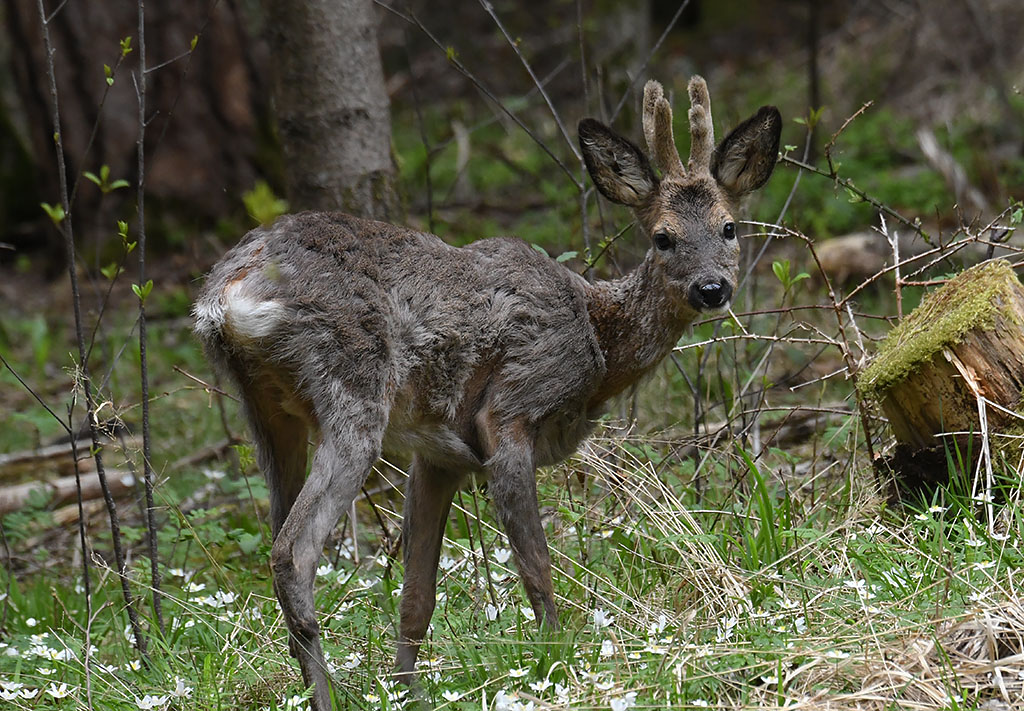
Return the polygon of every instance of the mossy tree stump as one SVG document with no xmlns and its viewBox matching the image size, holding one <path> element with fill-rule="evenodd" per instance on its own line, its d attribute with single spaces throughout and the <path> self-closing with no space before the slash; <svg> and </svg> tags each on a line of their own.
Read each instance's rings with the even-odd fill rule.
<svg viewBox="0 0 1024 711">
<path fill-rule="evenodd" d="M 1011 411 L 1020 408 L 1024 386 L 1024 289 L 1007 261 L 995 260 L 970 268 L 924 298 L 919 307 L 886 337 L 871 365 L 862 372 L 857 383 L 862 395 L 879 403 L 898 442 L 917 451 L 941 444 L 936 435 L 955 432 L 979 433 L 978 395 Z M 1015 418 L 995 407 L 985 408 L 989 429 L 1006 426 Z"/>
</svg>

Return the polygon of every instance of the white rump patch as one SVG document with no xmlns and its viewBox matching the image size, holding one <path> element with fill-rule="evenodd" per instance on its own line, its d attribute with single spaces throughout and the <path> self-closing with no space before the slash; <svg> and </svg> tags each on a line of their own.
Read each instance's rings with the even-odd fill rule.
<svg viewBox="0 0 1024 711">
<path fill-rule="evenodd" d="M 275 332 L 280 324 L 287 317 L 287 309 L 281 303 L 271 300 L 258 300 L 244 293 L 243 282 L 233 282 L 223 292 L 224 312 L 224 331 L 240 341 L 250 341 L 266 337 Z"/>
</svg>

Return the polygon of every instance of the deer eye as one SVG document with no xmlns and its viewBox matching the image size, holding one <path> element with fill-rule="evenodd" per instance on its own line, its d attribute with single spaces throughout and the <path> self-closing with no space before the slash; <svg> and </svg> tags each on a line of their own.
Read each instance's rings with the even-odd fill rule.
<svg viewBox="0 0 1024 711">
<path fill-rule="evenodd" d="M 674 242 L 671 236 L 665 232 L 658 232 L 654 234 L 653 239 L 655 246 L 660 250 L 664 251 L 672 249 L 674 245 Z"/>
<path fill-rule="evenodd" d="M 735 223 L 730 221 L 724 224 L 723 229 L 723 235 L 725 239 L 730 240 L 735 239 L 736 235 L 736 227 Z"/>
</svg>

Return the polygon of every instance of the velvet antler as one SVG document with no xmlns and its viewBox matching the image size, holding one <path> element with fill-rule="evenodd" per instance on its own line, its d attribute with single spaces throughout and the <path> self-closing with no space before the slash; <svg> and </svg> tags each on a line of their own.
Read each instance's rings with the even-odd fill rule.
<svg viewBox="0 0 1024 711">
<path fill-rule="evenodd" d="M 684 169 L 674 140 L 672 124 L 672 110 L 664 94 L 662 86 L 659 82 L 652 80 L 645 84 L 642 121 L 645 136 L 649 151 L 664 175 L 683 175 Z"/>
</svg>

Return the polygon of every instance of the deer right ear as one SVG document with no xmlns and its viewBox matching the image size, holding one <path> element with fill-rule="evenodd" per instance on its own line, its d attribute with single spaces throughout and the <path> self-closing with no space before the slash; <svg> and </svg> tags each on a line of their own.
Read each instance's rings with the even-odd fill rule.
<svg viewBox="0 0 1024 711">
<path fill-rule="evenodd" d="M 579 142 L 587 168 L 596 186 L 603 195 L 613 202 L 632 207 L 638 207 L 644 204 L 657 189 L 658 181 L 647 157 L 637 146 L 594 119 L 583 119 L 578 126 Z"/>
<path fill-rule="evenodd" d="M 771 175 L 778 157 L 782 120 L 778 109 L 772 106 L 764 106 L 754 115 L 733 129 L 714 151 L 710 163 L 710 171 L 719 184 L 723 187 L 732 199 L 737 200 L 746 194 L 763 186 Z"/>
</svg>

